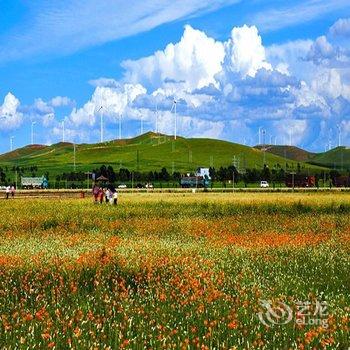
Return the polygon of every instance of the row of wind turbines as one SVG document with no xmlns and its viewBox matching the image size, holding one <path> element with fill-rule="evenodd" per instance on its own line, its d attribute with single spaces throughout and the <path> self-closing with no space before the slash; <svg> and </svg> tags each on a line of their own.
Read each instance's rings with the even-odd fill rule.
<svg viewBox="0 0 350 350">
<path fill-rule="evenodd" d="M 100 106 L 96 113 L 100 115 L 100 142 L 103 143 L 104 141 L 104 116 L 103 111 L 104 107 Z M 174 99 L 172 105 L 170 113 L 174 113 L 174 139 L 177 140 L 177 103 L 178 103 L 176 99 Z M 35 137 L 34 128 L 37 123 L 36 121 L 32 121 L 30 125 L 30 135 L 31 145 L 34 145 L 35 142 L 34 135 Z M 118 118 L 119 124 L 118 132 L 119 134 L 119 140 L 123 139 L 122 138 L 122 114 L 119 114 Z M 61 121 L 62 135 L 62 142 L 66 141 L 65 119 Z M 158 106 L 156 106 L 156 133 L 159 133 L 159 120 Z M 14 147 L 14 141 L 15 137 L 10 135 L 10 151 L 13 151 Z M 7 115 L 0 116 L 0 121 L 8 118 L 14 116 L 10 113 L 6 114 Z M 143 134 L 143 119 L 141 114 L 140 122 L 141 120 L 141 134 Z M 46 116 L 54 115 L 52 113 L 45 115 Z"/>
<path fill-rule="evenodd" d="M 170 113 L 174 113 L 174 140 L 178 139 L 177 138 L 177 106 L 178 102 L 174 97 L 171 108 Z M 103 143 L 104 141 L 104 115 L 103 111 L 105 108 L 101 105 L 97 111 L 97 114 L 100 114 L 100 142 Z M 265 128 L 259 127 L 258 132 L 258 145 L 266 145 L 266 140 L 265 140 L 267 132 Z M 155 127 L 155 131 L 158 135 L 159 131 L 159 116 L 158 105 L 156 105 L 155 114 L 156 120 Z M 122 138 L 122 113 L 117 118 L 119 123 L 118 132 L 119 140 L 123 139 Z M 341 125 L 337 123 L 338 137 L 338 146 L 340 147 L 342 144 L 342 132 Z M 31 127 L 31 145 L 34 145 L 34 128 L 37 123 L 36 121 L 32 121 L 30 125 Z M 62 133 L 62 142 L 66 141 L 65 119 L 61 121 Z M 289 145 L 292 146 L 293 144 L 294 129 L 292 126 L 289 131 Z M 277 144 L 277 136 L 270 135 L 270 145 Z M 14 147 L 14 136 L 10 136 L 10 151 L 13 151 Z M 331 149 L 332 141 L 330 137 L 327 144 L 326 143 L 325 151 Z M 12 116 L 12 114 L 7 114 L 0 117 L 0 121 Z M 140 130 L 143 135 L 143 119 L 142 115 L 140 117 L 141 128 Z M 283 144 L 287 144 L 286 140 L 284 140 Z M 49 116 L 54 114 L 52 113 L 46 115 Z M 244 138 L 244 145 L 246 142 Z M 274 143 L 272 142 L 274 137 Z"/>
<path fill-rule="evenodd" d="M 177 138 L 177 107 L 178 101 L 174 98 L 172 103 L 172 107 L 171 108 L 170 113 L 174 113 L 174 140 L 178 139 Z M 101 105 L 97 112 L 98 113 L 100 114 L 100 142 L 103 143 L 104 141 L 104 116 L 103 111 L 104 107 L 102 106 Z M 158 105 L 156 105 L 155 116 L 156 116 L 155 131 L 158 135 L 159 131 L 159 116 Z M 119 124 L 119 140 L 123 139 L 122 138 L 122 114 L 119 114 L 118 119 L 117 117 Z M 141 136 L 143 133 L 143 118 L 141 114 L 140 119 L 141 126 L 140 131 Z M 64 134 L 64 120 L 63 123 L 63 127 L 62 125 L 63 131 L 63 136 Z M 64 140 L 64 135 L 63 138 Z"/>
<path fill-rule="evenodd" d="M 258 132 L 258 145 L 260 145 L 264 146 L 268 144 L 270 146 L 275 145 L 277 145 L 277 136 L 270 135 L 270 142 L 268 143 L 266 141 L 267 130 L 261 127 L 259 127 Z M 295 128 L 294 127 L 290 127 L 288 134 L 289 138 L 289 143 L 286 138 L 283 138 L 282 143 L 284 145 L 288 144 L 289 146 L 293 146 L 294 144 L 293 140 L 295 132 Z M 340 147 L 342 146 L 342 131 L 341 124 L 337 124 L 337 140 L 334 144 L 336 145 L 337 144 L 339 148 Z M 325 151 L 331 150 L 333 144 L 332 139 L 329 135 L 328 141 L 325 146 Z"/>
</svg>

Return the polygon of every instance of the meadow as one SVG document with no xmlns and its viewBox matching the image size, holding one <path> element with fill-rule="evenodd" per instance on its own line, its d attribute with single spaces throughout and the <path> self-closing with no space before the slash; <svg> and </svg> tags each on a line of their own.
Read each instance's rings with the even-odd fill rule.
<svg viewBox="0 0 350 350">
<path fill-rule="evenodd" d="M 284 154 L 280 156 L 247 146 L 220 140 L 199 138 L 188 138 L 178 137 L 176 141 L 172 137 L 160 134 L 158 135 L 150 132 L 134 138 L 113 141 L 96 144 L 82 144 L 76 145 L 76 171 L 89 172 L 103 165 L 111 165 L 114 169 L 125 168 L 134 171 L 160 171 L 164 166 L 171 173 L 178 172 L 185 173 L 194 171 L 199 167 L 214 167 L 218 170 L 221 166 L 226 167 L 231 164 L 234 157 L 236 161 L 236 167 L 240 169 L 262 169 L 264 164 L 268 165 L 271 169 L 278 165 L 289 170 L 297 168 L 299 161 L 286 158 Z M 49 146 L 39 145 L 31 145 L 0 155 L 0 167 L 11 169 L 15 166 L 26 167 L 36 166 L 38 168 L 37 175 L 41 176 L 49 171 L 51 183 L 56 176 L 74 171 L 74 148 L 72 143 L 60 143 Z M 328 169 L 324 168 L 322 163 L 318 164 L 316 159 L 313 159 L 315 164 L 301 162 L 301 168 L 307 173 L 316 174 Z M 339 162 L 340 156 L 338 156 L 339 150 L 335 149 L 330 158 L 325 154 L 321 154 L 327 162 L 331 159 L 331 166 L 332 170 Z M 349 168 L 350 164 L 350 152 L 345 150 L 342 156 L 342 169 Z M 16 174 L 12 171 L 7 176 L 14 180 Z M 26 175 L 31 175 L 32 171 L 27 171 Z M 332 162 L 337 160 L 336 165 Z"/>
<path fill-rule="evenodd" d="M 145 194 L 121 194 L 118 206 L 96 205 L 89 199 L 18 199 L 0 202 L 0 349 L 287 349 L 349 349 L 350 343 L 350 193 L 235 193 Z"/>
</svg>

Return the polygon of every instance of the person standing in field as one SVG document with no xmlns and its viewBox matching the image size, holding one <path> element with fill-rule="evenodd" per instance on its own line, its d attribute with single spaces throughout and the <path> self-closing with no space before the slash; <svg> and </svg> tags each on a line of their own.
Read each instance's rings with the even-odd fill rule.
<svg viewBox="0 0 350 350">
<path fill-rule="evenodd" d="M 102 187 L 99 187 L 98 192 L 98 196 L 100 204 L 104 203 L 103 202 L 104 196 L 104 192 Z"/>
<path fill-rule="evenodd" d="M 11 188 L 11 197 L 14 198 L 16 189 L 14 185 L 12 185 Z"/>
<path fill-rule="evenodd" d="M 111 189 L 108 188 L 104 189 L 105 198 L 105 202 L 108 203 L 109 203 L 110 198 L 111 194 L 110 190 Z"/>
<path fill-rule="evenodd" d="M 94 184 L 92 192 L 93 193 L 94 201 L 95 204 L 98 203 L 99 192 L 99 188 L 96 184 L 95 186 Z"/>
<path fill-rule="evenodd" d="M 118 199 L 118 194 L 116 190 L 113 194 L 113 204 L 116 205 L 117 205 Z"/>
<path fill-rule="evenodd" d="M 7 186 L 6 189 L 6 199 L 9 199 L 9 196 L 11 191 L 11 187 L 9 186 Z"/>
</svg>

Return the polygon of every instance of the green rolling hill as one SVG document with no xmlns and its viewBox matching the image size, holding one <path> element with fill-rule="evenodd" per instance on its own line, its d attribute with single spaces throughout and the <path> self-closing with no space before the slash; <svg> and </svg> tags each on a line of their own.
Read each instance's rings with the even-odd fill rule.
<svg viewBox="0 0 350 350">
<path fill-rule="evenodd" d="M 295 146 L 279 145 L 267 145 L 265 146 L 259 145 L 254 147 L 255 148 L 260 149 L 265 148 L 267 152 L 274 154 L 281 157 L 293 160 L 300 162 L 307 162 L 311 160 L 316 154 L 307 151 Z"/>
<path fill-rule="evenodd" d="M 343 147 L 338 147 L 323 153 L 316 154 L 308 163 L 335 169 L 342 170 L 350 170 L 350 148 L 342 146 Z"/>
<path fill-rule="evenodd" d="M 315 165 L 332 169 L 342 170 L 346 170 L 350 169 L 350 148 L 344 147 L 345 146 L 335 148 L 326 152 L 320 153 L 312 153 L 302 149 L 294 146 L 274 145 L 269 145 L 263 146 L 260 145 L 253 147 L 260 150 L 265 147 L 266 152 L 285 158 L 299 162 L 302 162 Z"/>
<path fill-rule="evenodd" d="M 286 158 L 254 148 L 220 140 L 197 138 L 186 138 L 178 137 L 176 142 L 173 137 L 150 132 L 135 138 L 95 144 L 80 144 L 76 146 L 76 171 L 90 171 L 103 165 L 112 165 L 114 169 L 123 167 L 133 170 L 145 171 L 158 170 L 165 166 L 170 171 L 188 172 L 193 171 L 200 166 L 206 167 L 213 166 L 217 169 L 221 166 L 229 166 L 234 162 L 238 169 L 253 168 L 262 169 L 264 162 L 272 168 L 278 164 L 285 168 Z M 51 175 L 61 174 L 65 172 L 70 172 L 74 170 L 74 160 L 73 143 L 59 143 L 49 146 L 35 145 L 22 148 L 6 154 L 0 155 L 0 166 L 11 168 L 15 165 L 22 167 L 38 166 L 37 174 L 43 174 L 48 171 Z M 320 172 L 323 168 L 312 164 L 303 163 L 301 167 L 314 172 Z M 288 167 L 296 169 L 298 161 L 288 159 Z"/>
</svg>

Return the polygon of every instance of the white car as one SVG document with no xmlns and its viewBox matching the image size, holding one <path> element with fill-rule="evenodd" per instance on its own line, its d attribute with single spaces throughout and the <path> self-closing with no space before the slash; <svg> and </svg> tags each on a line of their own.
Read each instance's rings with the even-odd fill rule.
<svg viewBox="0 0 350 350">
<path fill-rule="evenodd" d="M 120 189 L 123 189 L 127 188 L 127 185 L 123 184 L 122 184 L 118 185 L 119 190 Z"/>
<path fill-rule="evenodd" d="M 153 189 L 154 185 L 153 187 L 153 184 L 149 183 L 144 186 L 149 189 Z"/>
<path fill-rule="evenodd" d="M 261 181 L 260 183 L 260 187 L 263 188 L 268 188 L 269 187 L 269 183 L 266 181 Z"/>
</svg>

